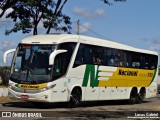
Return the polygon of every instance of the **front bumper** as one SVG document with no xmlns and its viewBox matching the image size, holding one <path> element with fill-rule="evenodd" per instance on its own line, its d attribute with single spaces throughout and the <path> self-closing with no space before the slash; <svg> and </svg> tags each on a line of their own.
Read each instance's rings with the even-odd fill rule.
<svg viewBox="0 0 160 120">
<path fill-rule="evenodd" d="M 8 90 L 9 94 L 9 97 L 12 99 L 19 99 L 27 101 L 40 102 L 52 102 L 51 99 L 52 101 L 51 97 L 52 99 L 51 94 L 51 90 L 52 89 L 41 92 L 37 93 L 23 93 L 17 92 L 9 88 L 9 92 Z M 22 95 L 27 95 L 28 97 L 29 98 L 25 99 L 21 97 Z"/>
</svg>

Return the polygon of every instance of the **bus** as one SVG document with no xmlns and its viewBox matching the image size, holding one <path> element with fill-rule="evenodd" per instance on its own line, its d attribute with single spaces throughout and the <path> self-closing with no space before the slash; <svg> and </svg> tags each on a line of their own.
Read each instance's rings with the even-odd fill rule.
<svg viewBox="0 0 160 120">
<path fill-rule="evenodd" d="M 36 105 L 40 103 L 44 103 L 63 102 L 68 102 L 72 106 L 77 106 L 83 101 L 91 101 L 114 100 L 128 100 L 131 104 L 142 103 L 145 98 L 151 98 L 156 96 L 157 89 L 158 67 L 158 54 L 153 51 L 145 50 L 136 48 L 109 40 L 100 39 L 96 38 L 79 35 L 63 34 L 51 34 L 47 35 L 37 35 L 26 38 L 21 41 L 18 45 L 16 49 L 12 49 L 5 52 L 3 60 L 5 64 L 7 57 L 7 55 L 14 52 L 14 54 L 11 66 L 11 72 L 9 82 L 9 97 L 12 98 L 20 99 L 31 102 Z"/>
</svg>

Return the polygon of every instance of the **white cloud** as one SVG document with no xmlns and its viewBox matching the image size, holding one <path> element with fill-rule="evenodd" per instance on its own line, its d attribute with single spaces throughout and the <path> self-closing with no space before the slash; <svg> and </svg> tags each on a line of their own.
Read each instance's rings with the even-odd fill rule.
<svg viewBox="0 0 160 120">
<path fill-rule="evenodd" d="M 147 41 L 148 43 L 148 41 L 153 43 L 154 44 L 160 44 L 160 37 L 153 37 L 151 38 L 143 38 L 142 40 L 146 42 Z"/>
<path fill-rule="evenodd" d="M 74 14 L 86 17 L 90 17 L 88 18 L 93 17 L 94 17 L 94 13 L 87 8 L 81 8 L 75 7 L 74 6 L 73 11 Z"/>
<path fill-rule="evenodd" d="M 150 49 L 150 50 L 158 52 L 160 55 L 160 44 L 155 44 L 151 46 Z"/>
<path fill-rule="evenodd" d="M 143 38 L 142 41 L 145 42 L 150 42 L 152 46 L 148 49 L 158 52 L 160 55 L 160 37 L 152 37 L 150 38 Z"/>
<path fill-rule="evenodd" d="M 14 41 L 1 41 L 0 44 L 0 51 L 1 51 L 5 52 L 6 50 L 16 48 L 16 47 L 18 43 L 13 40 Z"/>
<path fill-rule="evenodd" d="M 18 43 L 19 42 L 17 42 L 13 40 L 14 41 L 0 41 L 0 66 L 3 65 L 9 65 L 10 66 L 12 60 L 13 54 L 12 55 L 8 55 L 7 60 L 7 64 L 3 64 L 3 60 L 2 62 L 3 58 L 4 51 L 5 53 L 7 50 L 16 48 L 16 47 Z"/>
<path fill-rule="evenodd" d="M 91 28 L 92 27 L 90 23 L 88 22 L 84 22 L 86 23 L 81 24 L 79 30 L 80 34 L 83 34 L 88 32 Z M 77 27 L 75 30 L 76 34 L 77 32 Z"/>
<path fill-rule="evenodd" d="M 156 52 L 160 55 L 160 37 L 155 37 L 151 38 L 146 38 L 142 40 L 149 41 L 150 41 L 152 45 L 149 49 Z M 160 64 L 160 60 L 159 58 L 159 62 Z"/>
<path fill-rule="evenodd" d="M 90 9 L 86 8 L 74 7 L 72 11 L 73 11 L 74 14 L 85 17 L 90 18 L 100 17 L 104 17 L 105 15 L 105 10 L 101 9 L 96 9 L 96 11 L 91 11 Z"/>
<path fill-rule="evenodd" d="M 95 13 L 99 16 L 100 16 L 104 17 L 105 15 L 105 11 L 102 9 L 97 9 Z"/>
</svg>

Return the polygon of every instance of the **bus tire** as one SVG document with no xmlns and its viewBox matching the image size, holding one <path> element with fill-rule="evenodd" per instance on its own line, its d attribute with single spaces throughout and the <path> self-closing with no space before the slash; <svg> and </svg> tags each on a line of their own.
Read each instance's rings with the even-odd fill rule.
<svg viewBox="0 0 160 120">
<path fill-rule="evenodd" d="M 70 96 L 69 107 L 73 108 L 74 107 L 78 107 L 80 105 L 81 99 L 81 91 L 80 93 L 79 89 L 73 89 L 73 91 L 72 91 Z"/>
<path fill-rule="evenodd" d="M 137 96 L 137 103 L 142 103 L 144 100 L 146 93 L 145 89 L 141 89 L 138 95 Z"/>
<path fill-rule="evenodd" d="M 139 104 L 143 102 L 143 99 L 141 95 L 139 94 L 137 94 L 136 100 L 136 104 L 137 103 Z"/>
<path fill-rule="evenodd" d="M 131 94 L 130 92 L 129 104 L 135 104 L 137 100 L 137 93 L 136 89 L 132 89 Z"/>
</svg>

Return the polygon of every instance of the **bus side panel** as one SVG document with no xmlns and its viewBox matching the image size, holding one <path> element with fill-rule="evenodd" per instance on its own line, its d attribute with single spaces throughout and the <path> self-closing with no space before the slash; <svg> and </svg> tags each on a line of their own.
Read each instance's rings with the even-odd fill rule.
<svg viewBox="0 0 160 120">
<path fill-rule="evenodd" d="M 86 65 L 83 65 L 79 66 L 75 68 L 70 68 L 67 74 L 65 82 L 66 82 L 68 91 L 70 91 L 68 93 L 69 97 L 71 93 L 74 88 L 77 87 L 77 86 L 81 88 L 82 92 L 82 100 L 84 100 L 84 96 L 85 92 L 84 94 L 85 90 L 85 87 L 82 87 L 82 83 L 84 75 Z"/>
<path fill-rule="evenodd" d="M 61 79 L 56 79 L 58 80 L 54 81 L 55 87 L 52 88 L 52 101 L 55 102 L 63 102 L 67 101 L 67 96 L 68 94 L 67 87 L 64 82 L 65 78 L 59 78 Z"/>
<path fill-rule="evenodd" d="M 148 98 L 155 97 L 157 93 L 158 77 L 158 67 L 157 70 L 154 72 L 156 72 L 154 78 L 153 76 L 153 81 L 151 83 L 147 88 L 147 93 L 146 98 Z"/>
</svg>

